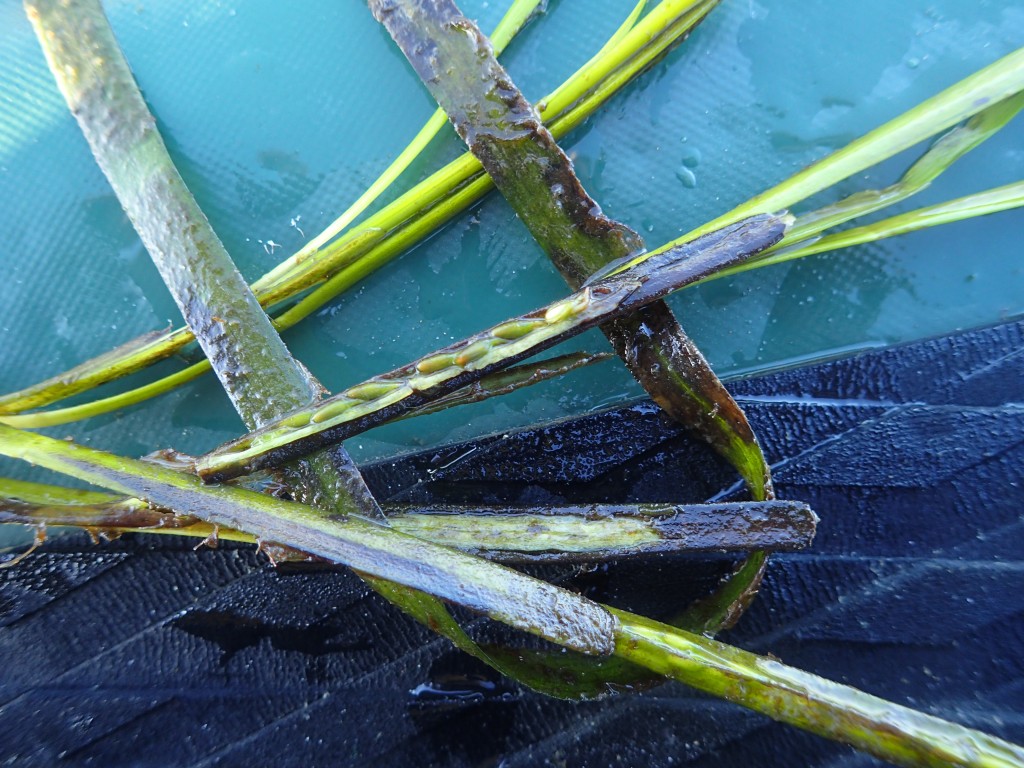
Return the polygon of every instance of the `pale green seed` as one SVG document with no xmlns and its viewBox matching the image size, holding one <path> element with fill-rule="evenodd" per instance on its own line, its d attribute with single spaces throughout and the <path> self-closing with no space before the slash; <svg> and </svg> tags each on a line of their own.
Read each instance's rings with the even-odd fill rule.
<svg viewBox="0 0 1024 768">
<path fill-rule="evenodd" d="M 253 441 L 251 437 L 245 436 L 247 437 L 240 438 L 229 446 L 228 454 L 240 453 L 244 452 L 252 446 Z"/>
<path fill-rule="evenodd" d="M 339 416 L 354 405 L 358 401 L 347 399 L 344 400 L 330 401 L 313 413 L 311 420 L 312 423 L 321 423 L 332 419 Z"/>
<path fill-rule="evenodd" d="M 399 389 L 402 385 L 398 382 L 380 381 L 369 381 L 348 389 L 344 392 L 344 396 L 358 400 L 365 401 L 375 400 L 388 395 Z"/>
<path fill-rule="evenodd" d="M 252 441 L 252 447 L 257 450 L 267 446 L 271 446 L 277 444 L 281 439 L 285 439 L 290 435 L 291 430 L 285 427 L 279 427 L 265 432 L 256 434 Z"/>
<path fill-rule="evenodd" d="M 291 429 L 295 429 L 307 426 L 310 422 L 312 414 L 310 411 L 304 411 L 287 417 L 281 420 L 281 425 Z"/>
<path fill-rule="evenodd" d="M 432 374 L 455 365 L 455 355 L 451 354 L 442 354 L 425 358 L 419 361 L 416 365 L 417 372 L 424 375 Z"/>
<path fill-rule="evenodd" d="M 578 294 L 554 305 L 549 308 L 545 314 L 544 320 L 549 324 L 553 324 L 561 322 L 582 312 L 589 305 L 591 297 L 590 290 L 588 287 Z"/>
<path fill-rule="evenodd" d="M 496 344 L 495 340 L 488 339 L 477 341 L 467 346 L 456 356 L 455 361 L 458 366 L 463 367 L 470 363 L 479 359 L 487 354 Z"/>
<path fill-rule="evenodd" d="M 528 334 L 544 324 L 542 320 L 514 320 L 497 326 L 491 331 L 491 335 L 501 340 L 510 341 L 516 340 Z"/>
</svg>

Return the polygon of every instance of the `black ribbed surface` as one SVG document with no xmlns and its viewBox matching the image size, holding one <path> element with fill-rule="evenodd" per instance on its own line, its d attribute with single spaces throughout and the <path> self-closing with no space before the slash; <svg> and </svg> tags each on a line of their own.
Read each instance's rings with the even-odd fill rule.
<svg viewBox="0 0 1024 768">
<path fill-rule="evenodd" d="M 528 692 L 469 661 L 385 604 L 348 572 L 274 572 L 247 547 L 193 553 L 189 542 L 128 537 L 99 548 L 79 538 L 61 539 L 0 575 L 0 763 L 23 765 L 506 765 L 864 765 L 872 762 L 840 747 L 673 684 L 639 695 L 581 704 L 552 701 Z M 1013 324 L 737 383 L 774 464 L 780 496 L 807 500 L 822 518 L 816 544 L 806 552 L 774 556 L 760 598 L 727 640 L 892 699 L 1018 741 L 1024 740 L 1024 569 L 1023 565 L 1024 355 L 1017 352 L 1024 326 Z M 689 443 L 648 404 L 638 405 L 371 466 L 366 474 L 379 495 L 397 500 L 699 500 L 730 484 L 730 473 L 701 446 Z M 664 612 L 711 585 L 726 563 L 714 559 L 662 558 L 608 567 L 578 578 L 575 585 L 595 597 L 641 611 Z M 476 632 L 502 633 L 475 622 Z"/>
</svg>

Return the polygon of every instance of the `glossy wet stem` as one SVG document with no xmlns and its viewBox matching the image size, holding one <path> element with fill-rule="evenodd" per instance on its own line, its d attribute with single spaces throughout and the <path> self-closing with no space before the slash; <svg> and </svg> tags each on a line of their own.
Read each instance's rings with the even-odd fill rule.
<svg viewBox="0 0 1024 768">
<path fill-rule="evenodd" d="M 497 60 L 488 41 L 452 0 L 370 0 L 369 4 L 481 165 L 568 283 L 574 289 L 608 273 L 643 249 L 643 239 L 628 227 L 603 215 L 574 172 L 573 166 L 535 110 Z M 754 499 L 773 498 L 770 470 L 748 419 L 664 301 L 656 301 L 630 315 L 601 324 L 601 329 L 634 377 L 669 416 L 706 442 L 736 468 Z M 678 619 L 681 625 L 714 633 L 738 619 L 756 593 L 767 561 L 764 552 L 754 552 L 715 592 Z M 607 663 L 585 676 L 586 659 L 578 659 L 582 679 L 643 679 L 636 670 L 616 669 L 626 664 Z M 550 667 L 565 666 L 552 657 Z M 599 54 L 589 65 L 601 66 Z"/>
<path fill-rule="evenodd" d="M 314 554 L 413 589 L 450 599 L 509 625 L 587 654 L 612 654 L 799 727 L 846 742 L 886 760 L 905 765 L 1018 766 L 1024 763 L 1024 750 L 1003 740 L 906 708 L 709 639 L 621 611 L 610 609 L 511 569 L 420 540 L 369 521 L 327 519 L 305 506 L 230 486 L 205 486 L 194 476 L 0 425 L 0 454 L 25 460 L 170 509 L 185 510 L 206 522 L 246 531 L 263 541 L 273 541 Z M 405 609 L 425 620 L 430 618 L 430 604 L 423 612 L 410 602 Z M 449 634 L 457 636 L 454 623 Z"/>
<path fill-rule="evenodd" d="M 368 3 L 489 176 L 573 290 L 612 265 L 635 256 L 645 248 L 642 238 L 632 229 L 603 215 L 576 175 L 572 163 L 494 55 L 489 42 L 451 0 L 372 0 Z M 638 382 L 671 417 L 706 441 L 738 470 L 756 500 L 771 496 L 770 473 L 755 436 L 742 411 L 664 302 L 653 302 L 632 316 L 615 319 L 600 327 Z"/>
<path fill-rule="evenodd" d="M 100 166 L 241 418 L 250 429 L 315 400 L 322 390 L 285 346 L 178 173 L 98 1 L 82 0 L 68 6 L 54 0 L 33 0 L 25 6 L 59 88 Z M 340 447 L 287 469 L 295 494 L 335 513 L 380 516 L 380 510 L 349 456 Z"/>
<path fill-rule="evenodd" d="M 804 548 L 813 539 L 817 518 L 805 503 L 772 501 L 699 504 L 628 504 L 550 505 L 539 507 L 497 505 L 384 505 L 389 525 L 402 533 L 506 562 L 589 562 L 655 553 L 748 550 L 754 547 L 787 550 Z M 100 533 L 148 533 L 254 542 L 252 535 L 226 527 L 215 531 L 209 524 L 189 515 L 176 515 L 170 509 L 156 508 L 136 498 L 75 490 L 0 478 L 0 524 L 33 526 L 76 526 Z"/>
<path fill-rule="evenodd" d="M 489 191 L 491 184 L 472 155 L 467 153 L 404 194 L 354 229 L 287 270 L 278 281 L 265 276 L 252 285 L 254 292 L 264 306 L 285 299 L 320 281 L 327 281 L 278 318 L 278 328 L 288 328 L 318 309 L 337 295 L 420 240 Z M 554 119 L 553 132 L 561 136 L 576 127 L 633 77 L 659 58 L 706 14 L 717 1 L 663 0 L 612 51 L 573 77 L 546 100 L 545 118 Z M 0 413 L 15 413 L 54 402 L 132 373 L 173 354 L 194 339 L 187 327 L 168 332 L 155 331 L 49 379 L 0 397 Z M 101 413 L 151 397 L 205 372 L 204 364 L 200 364 L 123 397 L 114 397 L 97 408 L 64 409 L 66 414 L 54 424 Z"/>
<path fill-rule="evenodd" d="M 782 238 L 789 217 L 757 216 L 637 264 L 633 269 L 598 281 L 556 303 L 498 325 L 475 336 L 431 354 L 418 361 L 348 389 L 314 407 L 300 410 L 220 448 L 198 459 L 196 469 L 207 482 L 226 480 L 263 467 L 273 466 L 341 440 L 372 425 L 395 417 L 399 413 L 437 398 L 607 320 L 623 316 L 709 274 L 757 254 Z"/>
</svg>

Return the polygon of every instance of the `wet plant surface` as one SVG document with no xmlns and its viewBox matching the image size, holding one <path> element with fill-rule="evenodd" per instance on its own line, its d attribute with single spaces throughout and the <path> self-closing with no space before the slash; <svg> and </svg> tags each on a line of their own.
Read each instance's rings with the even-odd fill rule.
<svg viewBox="0 0 1024 768">
<path fill-rule="evenodd" d="M 800 755 L 801 765 L 827 764 L 849 751 L 676 685 L 584 705 L 553 701 L 510 684 L 396 613 L 349 574 L 336 571 L 270 568 L 250 549 L 227 544 L 189 556 L 190 545 L 149 538 L 126 538 L 97 549 L 84 539 L 56 540 L 23 567 L 3 573 L 0 656 L 19 661 L 5 675 L 0 725 L 5 751 L 29 763 L 119 761 L 128 749 L 140 763 L 159 764 L 172 749 L 182 763 L 301 762 L 330 751 L 339 764 L 608 764 L 610 754 L 656 766 L 683 763 L 741 766 L 768 755 Z M 773 556 L 759 599 L 727 640 L 1020 741 L 1021 656 L 1020 487 L 1003 482 L 1024 467 L 1024 420 L 1017 405 L 1024 396 L 1024 356 L 1006 353 L 1024 341 L 1024 328 L 1017 324 L 738 383 L 733 388 L 763 440 L 782 495 L 808 499 L 824 515 L 813 551 Z M 659 498 L 686 478 L 682 493 L 703 499 L 733 482 L 732 472 L 646 403 L 476 443 L 417 455 L 364 468 L 377 497 L 414 503 L 431 499 L 551 502 L 569 496 L 594 500 Z M 656 615 L 711 587 L 730 561 L 656 558 L 578 573 L 569 583 L 600 599 Z M 929 453 L 916 451 L 909 435 L 930 434 Z M 676 586 L 670 594 L 648 590 L 651 579 Z M 474 635 L 494 639 L 496 630 L 475 623 Z"/>
<path fill-rule="evenodd" d="M 1 452 L 189 516 L 211 528 L 206 543 L 252 535 L 272 558 L 305 561 L 301 553 L 351 565 L 370 587 L 461 649 L 535 690 L 571 697 L 645 687 L 660 674 L 890 760 L 908 764 L 996 762 L 1015 765 L 1021 750 L 1013 745 L 702 636 L 732 626 L 762 579 L 766 556 L 755 550 L 729 584 L 673 620 L 690 632 L 595 602 L 569 586 L 568 572 L 518 573 L 381 523 L 381 511 L 340 446 L 287 466 L 261 487 L 278 489 L 279 499 L 228 486 L 207 486 L 190 474 L 187 456 L 154 466 L 11 428 L 44 426 L 109 411 L 174 387 L 202 372 L 202 363 L 121 396 L 37 415 L 18 413 L 30 405 L 51 402 L 144 366 L 177 349 L 173 336 L 152 336 L 58 378 L 2 398 Z M 484 193 L 487 181 L 466 154 L 318 253 L 306 248 L 255 282 L 252 296 L 183 186 L 97 4 L 54 7 L 41 0 L 25 4 L 58 83 L 96 157 L 243 421 L 251 428 L 293 411 L 267 433 L 243 438 L 250 469 L 272 454 L 299 417 L 335 429 L 339 400 L 304 414 L 292 410 L 316 396 L 319 384 L 292 358 L 255 302 L 295 301 L 275 317 L 278 329 L 290 327 Z M 632 279 L 636 295 L 660 280 L 660 271 L 642 272 L 676 245 L 754 214 L 787 208 L 943 130 L 953 128 L 891 187 L 854 194 L 816 211 L 773 221 L 788 226 L 783 241 L 758 256 L 756 267 L 1018 206 L 1024 201 L 1021 181 L 817 239 L 820 232 L 922 189 L 961 156 L 997 133 L 1021 108 L 1023 53 L 1010 54 L 730 212 L 647 255 L 624 262 L 622 246 L 596 256 L 597 263 L 626 264 L 543 311 L 544 323 L 555 326 Z M 954 483 L 948 467 L 966 471 L 979 454 L 966 445 L 981 440 L 983 458 L 1001 455 L 992 445 L 1015 441 L 1021 433 L 1014 413 L 970 412 L 957 402 L 933 407 L 911 401 L 864 420 L 820 444 L 769 462 L 784 472 L 817 459 L 822 481 L 893 489 Z M 476 65 L 486 65 L 498 125 L 474 124 L 472 114 L 488 106 L 436 96 L 512 206 L 564 272 L 573 237 L 589 233 L 589 215 L 606 235 L 620 225 L 598 218 L 580 183 L 553 183 L 530 169 L 572 171 L 548 136 L 548 150 L 515 164 L 544 142 L 536 115 L 528 115 L 527 145 L 501 128 L 500 108 L 531 109 L 482 44 L 483 39 L 449 1 L 421 4 L 448 11 L 447 36 L 473 33 Z M 612 335 L 616 348 L 663 409 L 671 392 L 685 393 L 682 422 L 704 436 L 739 470 L 756 500 L 773 495 L 767 466 L 741 412 L 664 307 L 658 324 L 642 318 Z M 635 15 L 603 50 L 623 69 L 599 75 L 624 82 L 662 55 L 716 4 L 665 1 L 631 28 Z M 228 647 L 227 659 L 267 642 L 277 651 L 362 651 L 317 621 L 294 645 L 270 626 L 263 631 L 230 605 L 181 623 L 188 635 Z M 472 339 L 415 363 L 413 407 L 450 391 L 425 382 L 454 367 L 453 386 L 479 363 L 481 374 L 493 374 L 491 350 L 529 337 L 535 318 L 511 320 L 486 339 Z M 418 7 L 412 0 L 395 0 L 373 7 L 414 64 L 420 51 L 433 50 L 420 74 L 431 87 L 456 74 L 472 77 L 474 62 L 446 62 L 441 32 L 407 38 L 430 25 L 392 26 L 397 10 Z M 466 634 L 440 598 L 590 657 L 554 653 L 538 639 L 516 653 L 496 628 L 460 617 L 476 638 Z M 485 678 L 440 673 L 410 691 L 477 703 L 494 685 Z M 344 410 L 379 407 L 400 384 L 383 377 L 344 391 Z M 552 130 L 559 137 L 598 104 L 603 84 L 572 106 L 555 91 Z M 487 457 L 480 445 L 464 445 L 425 473 L 430 481 Z M 589 585 L 588 596 L 630 607 L 644 598 L 615 588 L 615 572 Z M 207 481 L 225 476 L 214 452 L 196 462 Z M 908 466 L 877 474 L 893 452 L 918 451 Z M 544 206 L 533 210 L 550 193 L 552 206 L 569 211 L 569 222 L 544 221 Z M 650 530 L 665 534 L 680 523 L 678 514 L 663 511 Z M 12 514 L 44 508 L 12 491 Z M 130 499 L 106 506 L 138 518 L 139 503 Z M 505 513 L 492 511 L 474 524 L 503 525 Z M 597 58 L 565 83 L 585 82 Z M 754 239 L 735 252 L 758 252 L 767 245 Z M 10 480 L 7 486 L 44 496 L 49 493 Z M 712 499 L 738 492 L 720 481 Z M 271 378 L 266 393 L 258 388 L 262 367 Z M 516 350 L 498 357 L 503 364 L 520 360 Z M 818 408 L 828 397 L 797 401 Z M 786 396 L 761 401 L 792 406 Z M 280 245 L 260 240 L 269 255 Z M 526 368 L 521 384 L 538 378 Z M 256 643 L 239 640 L 249 630 Z"/>
</svg>

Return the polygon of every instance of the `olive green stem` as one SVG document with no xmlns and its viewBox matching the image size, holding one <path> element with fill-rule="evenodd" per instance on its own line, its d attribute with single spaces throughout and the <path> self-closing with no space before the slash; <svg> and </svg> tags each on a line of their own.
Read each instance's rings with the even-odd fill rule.
<svg viewBox="0 0 1024 768">
<path fill-rule="evenodd" d="M 308 401 L 312 392 L 309 382 L 294 362 L 176 170 L 98 2 L 82 0 L 67 4 L 52 0 L 27 0 L 26 9 L 59 87 L 95 157 L 224 386 L 232 395 L 250 428 L 273 419 L 279 398 L 287 410 Z M 306 394 L 300 403 L 293 394 L 300 391 Z"/>
<path fill-rule="evenodd" d="M 601 605 L 508 568 L 426 542 L 363 519 L 331 520 L 304 506 L 232 486 L 205 486 L 195 476 L 0 425 L 0 454 L 21 459 L 169 509 L 184 510 L 210 524 L 247 531 L 263 542 L 273 541 L 463 605 L 507 624 L 582 653 L 617 656 L 814 733 L 847 742 L 883 759 L 905 765 L 1018 766 L 1024 762 L 1024 749 L 1003 740 L 909 709 L 699 635 Z M 433 604 L 408 600 L 403 608 L 426 622 L 435 617 Z M 448 616 L 444 633 L 471 643 Z"/>
<path fill-rule="evenodd" d="M 381 210 L 354 230 L 331 243 L 303 262 L 283 284 L 265 278 L 253 284 L 256 297 L 265 305 L 292 296 L 331 275 L 336 275 L 279 318 L 278 328 L 284 330 L 317 310 L 339 293 L 401 253 L 480 198 L 492 187 L 472 154 L 466 153 Z M 577 126 L 627 83 L 667 51 L 709 12 L 718 0 L 666 0 L 654 8 L 598 62 L 577 72 L 556 94 L 548 98 L 546 115 L 557 115 L 556 104 L 569 109 L 554 119 L 551 130 L 557 138 Z M 186 327 L 169 332 L 154 332 L 49 379 L 0 397 L 0 413 L 13 413 L 55 402 L 142 369 L 175 353 L 195 338 Z M 166 381 L 138 392 L 139 399 L 164 391 L 179 382 Z M 73 415 L 91 415 L 84 408 Z"/>
<path fill-rule="evenodd" d="M 484 36 L 459 11 L 453 0 L 371 0 L 370 6 L 448 116 L 476 158 L 572 288 L 642 251 L 644 242 L 634 231 L 603 216 L 576 176 L 572 164 L 494 56 Z M 773 498 L 770 470 L 748 419 L 664 302 L 656 302 L 633 314 L 602 325 L 602 330 L 636 379 L 667 414 L 706 441 L 738 470 L 754 499 Z M 713 632 L 738 618 L 756 593 L 767 561 L 763 553 L 755 553 L 734 575 L 699 606 L 701 627 Z M 711 624 L 717 616 L 724 625 Z"/>
<path fill-rule="evenodd" d="M 411 418 L 466 404 L 479 402 L 564 375 L 574 370 L 608 359 L 611 354 L 578 352 L 558 356 L 540 361 L 533 361 L 492 374 L 428 405 L 403 415 L 398 418 Z M 204 359 L 175 374 L 126 392 L 76 406 L 35 412 L 0 416 L 0 422 L 19 428 L 38 428 L 63 424 L 102 414 L 135 404 L 167 391 L 210 370 L 209 362 Z"/>
<path fill-rule="evenodd" d="M 580 332 L 618 316 L 622 316 L 712 272 L 751 257 L 780 239 L 790 217 L 760 216 L 742 222 L 647 261 L 633 271 L 600 280 L 557 302 L 504 323 L 349 389 L 313 407 L 295 411 L 280 420 L 223 446 L 197 460 L 196 470 L 207 482 L 221 481 L 299 457 L 453 391 Z"/>
<path fill-rule="evenodd" d="M 872 242 L 929 228 L 1014 209 L 1024 207 L 1024 180 L 1019 182 L 973 194 L 914 210 L 859 227 L 853 228 L 811 239 L 780 250 L 769 249 L 754 266 L 758 267 L 769 266 L 817 254 L 824 253 Z M 711 279 L 745 271 L 746 264 L 712 275 Z"/>
<path fill-rule="evenodd" d="M 211 367 L 209 361 L 204 359 L 176 372 L 139 387 L 124 392 L 72 406 L 22 413 L 4 414 L 0 415 L 0 422 L 19 428 L 32 429 L 71 423 L 132 406 L 170 391 L 210 371 Z"/>
<path fill-rule="evenodd" d="M 1024 748 L 885 700 L 728 645 L 613 609 L 620 623 L 616 626 L 616 654 L 664 675 L 669 676 L 694 687 L 817 734 L 842 741 L 891 763 L 908 766 L 966 766 L 1016 768 L 1024 763 Z"/>
<path fill-rule="evenodd" d="M 26 9 L 58 85 L 94 155 L 240 416 L 249 428 L 259 427 L 283 413 L 315 401 L 323 389 L 289 353 L 178 173 L 120 49 L 98 0 L 77 0 L 69 5 L 55 0 L 26 0 Z M 381 512 L 350 458 L 340 446 L 289 469 L 295 492 L 336 513 L 381 517 Z"/>
<path fill-rule="evenodd" d="M 260 541 L 282 544 L 457 603 L 517 627 L 587 653 L 607 654 L 612 648 L 611 632 L 614 621 L 605 609 L 548 584 L 487 561 L 401 533 L 389 527 L 358 517 L 326 517 L 316 509 L 242 488 L 204 485 L 199 478 L 146 462 L 119 457 L 85 447 L 0 425 L 0 454 L 22 459 L 167 509 L 183 511 L 210 524 L 245 531 Z"/>
<path fill-rule="evenodd" d="M 938 139 L 902 176 L 896 183 L 882 189 L 861 191 L 833 204 L 800 216 L 792 231 L 787 234 L 787 241 L 775 246 L 777 250 L 818 235 L 827 229 L 885 208 L 910 197 L 925 189 L 954 163 L 969 152 L 1002 130 L 1024 107 L 1024 91 L 988 107 Z"/>
<path fill-rule="evenodd" d="M 643 241 L 633 230 L 603 216 L 576 176 L 570 162 L 540 118 L 497 61 L 486 38 L 461 14 L 453 0 L 371 0 L 370 7 L 392 36 L 482 166 L 572 288 L 577 288 L 590 276 L 643 250 Z M 665 304 L 657 303 L 630 318 L 613 322 L 602 328 L 627 366 L 656 402 L 685 427 L 698 433 L 737 467 L 756 499 L 771 496 L 769 469 L 747 419 Z"/>
<path fill-rule="evenodd" d="M 755 213 L 790 208 L 799 202 L 904 150 L 1019 94 L 1024 88 L 1024 48 L 1020 48 L 953 85 L 773 187 L 679 238 L 683 241 Z M 972 140 L 968 140 L 965 151 L 973 146 Z M 667 243 L 661 248 L 669 248 L 674 243 Z"/>
<path fill-rule="evenodd" d="M 328 263 L 321 267 L 331 276 L 281 316 L 281 320 L 293 324 L 321 308 L 341 292 L 403 252 L 481 198 L 494 186 L 472 153 L 466 153 L 421 183 L 357 228 L 369 239 L 375 231 L 383 231 L 391 219 L 398 218 L 403 206 L 410 215 L 394 234 L 362 251 L 347 253 L 346 239 L 354 234 L 344 236 L 324 249 L 318 256 Z M 554 94 L 541 101 L 538 109 L 546 116 L 554 114 L 556 104 L 570 108 L 550 121 L 549 128 L 557 140 L 579 125 L 634 77 L 658 60 L 706 16 L 719 0 L 665 0 L 653 9 L 604 56 L 581 69 Z"/>
<path fill-rule="evenodd" d="M 630 25 L 637 9 L 611 38 L 602 51 L 570 77 L 554 92 L 541 100 L 539 109 L 552 121 L 551 130 L 556 136 L 563 135 L 591 114 L 624 85 L 663 54 L 708 13 L 719 0 L 664 0 L 634 27 Z M 409 191 L 361 225 L 326 248 L 307 264 L 296 263 L 294 270 L 285 270 L 276 281 L 262 278 L 253 285 L 258 296 L 266 296 L 268 301 L 292 295 L 300 289 L 311 286 L 365 255 L 365 251 L 388 238 L 396 223 L 404 223 L 432 208 L 446 203 L 451 194 L 482 172 L 480 161 L 468 152 Z M 490 189 L 489 182 L 480 189 L 479 196 Z"/>
<path fill-rule="evenodd" d="M 937 226 L 1024 207 L 1024 182 L 1017 182 L 887 218 L 871 224 L 816 238 L 783 249 L 771 248 L 757 258 L 711 275 L 700 283 L 821 253 L 829 252 Z M 35 428 L 63 424 L 109 412 L 141 402 L 195 378 L 209 369 L 209 363 L 204 360 L 180 372 L 127 392 L 76 406 L 29 413 L 0 416 L 0 422 L 21 428 Z M 579 366 L 574 363 L 562 367 L 552 362 L 536 364 L 545 372 L 535 378 L 530 365 L 509 369 L 507 373 L 524 378 L 523 385 L 562 375 Z M 478 384 L 483 391 L 464 398 L 468 403 L 508 391 L 496 377 L 492 383 L 485 380 Z M 431 412 L 450 406 L 446 398 L 409 415 Z M 606 359 L 605 355 L 599 353 L 579 365 Z M 455 392 L 450 405 L 460 404 L 463 398 Z"/>
<path fill-rule="evenodd" d="M 409 144 L 353 204 L 318 235 L 309 241 L 294 255 L 277 266 L 264 276 L 264 280 L 273 281 L 290 271 L 298 263 L 307 259 L 342 232 L 384 192 L 390 187 L 422 152 L 447 122 L 444 112 L 438 108 Z M 500 54 L 532 17 L 540 12 L 541 0 L 514 0 L 492 33 L 491 38 L 496 56 Z"/>
<path fill-rule="evenodd" d="M 504 562 L 590 562 L 653 554 L 745 550 L 761 547 L 776 550 L 802 549 L 812 541 L 817 519 L 808 506 L 795 502 L 744 502 L 703 504 L 604 504 L 527 507 L 476 505 L 383 505 L 390 525 L 402 533 Z M 251 534 L 227 528 L 215 531 L 197 518 L 154 507 L 138 499 L 91 493 L 86 501 L 73 496 L 59 501 L 63 489 L 18 483 L 0 479 L 0 524 L 39 526 L 74 526 L 107 533 L 137 532 L 255 542 Z"/>
<path fill-rule="evenodd" d="M 388 31 L 489 176 L 552 259 L 561 262 L 573 257 L 584 265 L 584 277 L 614 260 L 643 249 L 643 241 L 633 230 L 603 216 L 593 199 L 585 193 L 568 160 L 531 106 L 499 64 L 488 41 L 471 21 L 463 16 L 452 0 L 369 0 L 370 9 Z"/>
</svg>

